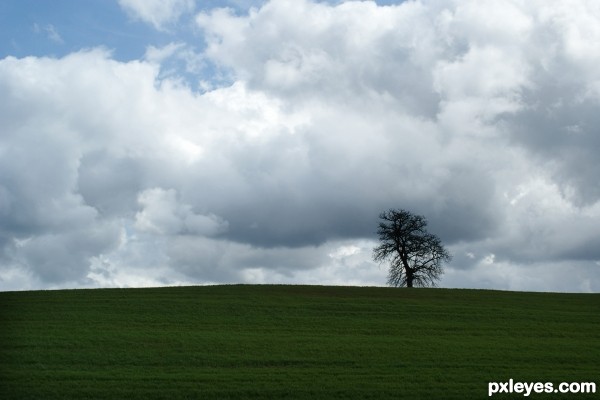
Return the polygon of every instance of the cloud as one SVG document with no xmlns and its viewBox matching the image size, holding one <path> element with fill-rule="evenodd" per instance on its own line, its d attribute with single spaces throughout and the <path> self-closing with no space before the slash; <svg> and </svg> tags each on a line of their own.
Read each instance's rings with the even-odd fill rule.
<svg viewBox="0 0 600 400">
<path fill-rule="evenodd" d="M 577 5 L 561 11 L 544 3 L 410 2 L 384 7 L 371 2 L 344 2 L 336 5 L 297 0 L 268 2 L 243 14 L 220 8 L 199 13 L 195 20 L 206 39 L 205 51 L 197 54 L 195 45 L 177 39 L 165 46 L 148 46 L 143 60 L 118 62 L 104 49 L 76 52 L 62 58 L 6 58 L 0 61 L 0 117 L 5 123 L 0 140 L 0 287 L 22 286 L 122 286 L 233 282 L 385 284 L 386 270 L 370 261 L 379 212 L 396 206 L 427 216 L 432 233 L 438 234 L 455 255 L 441 283 L 445 286 L 540 290 L 593 291 L 600 287 L 597 243 L 600 215 L 596 122 L 599 81 L 595 66 L 599 54 L 593 41 L 600 12 Z M 178 11 L 159 21 L 143 16 L 139 3 L 124 4 L 160 30 L 177 20 Z M 206 84 L 201 92 L 181 79 L 182 73 L 195 73 Z M 202 68 L 180 68 L 171 62 L 179 57 L 202 63 Z M 183 2 L 178 10 L 192 11 Z"/>
<path fill-rule="evenodd" d="M 192 207 L 186 204 L 179 204 L 176 196 L 176 192 L 172 189 L 166 190 L 159 188 L 155 188 L 145 190 L 139 194 L 138 203 L 142 206 L 142 210 L 135 215 L 135 226 L 138 231 L 154 233 L 162 235 L 170 235 L 187 233 L 196 235 L 207 236 L 213 236 L 227 231 L 228 227 L 228 223 L 217 216 L 213 214 L 204 215 L 193 212 Z"/>
<path fill-rule="evenodd" d="M 119 4 L 127 13 L 133 17 L 149 24 L 158 30 L 165 30 L 170 25 L 174 23 L 185 13 L 193 12 L 194 6 L 194 0 L 119 0 Z"/>
<path fill-rule="evenodd" d="M 46 33 L 48 39 L 58 44 L 65 44 L 63 39 L 54 25 L 48 24 L 42 27 L 38 23 L 34 23 L 33 27 L 34 33 L 38 34 L 43 32 Z"/>
<path fill-rule="evenodd" d="M 354 99 L 380 97 L 399 100 L 403 106 L 421 114 L 434 112 L 437 95 L 431 90 L 429 73 L 420 67 L 433 57 L 435 44 L 432 36 L 420 22 L 430 22 L 418 3 L 411 3 L 403 7 L 378 7 L 374 2 L 349 2 L 333 7 L 322 3 L 281 1 L 268 3 L 263 7 L 247 16 L 235 16 L 229 9 L 220 9 L 198 15 L 196 21 L 205 31 L 208 38 L 207 55 L 216 61 L 233 69 L 238 77 L 249 82 L 250 87 L 256 87 L 287 97 L 295 95 L 303 97 L 315 92 L 323 100 L 334 97 L 336 101 Z M 298 24 L 301 19 L 306 24 Z M 351 96 L 361 93 L 361 97 Z"/>
</svg>

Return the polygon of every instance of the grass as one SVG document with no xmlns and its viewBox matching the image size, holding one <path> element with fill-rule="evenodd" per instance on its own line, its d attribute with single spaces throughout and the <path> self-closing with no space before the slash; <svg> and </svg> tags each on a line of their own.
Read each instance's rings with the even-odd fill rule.
<svg viewBox="0 0 600 400">
<path fill-rule="evenodd" d="M 301 399 L 454 399 L 487 398 L 488 381 L 588 382 L 600 383 L 600 295 L 433 289 L 407 289 L 305 286 L 235 286 L 12 292 L 0 293 L 0 399 L 247 399 L 270 398 Z M 533 394 L 529 398 L 556 399 L 561 395 Z M 563 398 L 598 398 L 594 395 L 566 394 Z M 497 395 L 492 398 L 519 398 L 523 395 Z"/>
</svg>

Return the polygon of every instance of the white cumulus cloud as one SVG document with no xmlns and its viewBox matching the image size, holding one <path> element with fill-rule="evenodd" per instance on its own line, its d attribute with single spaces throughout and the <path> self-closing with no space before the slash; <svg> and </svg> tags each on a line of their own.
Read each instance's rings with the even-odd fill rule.
<svg viewBox="0 0 600 400">
<path fill-rule="evenodd" d="M 159 30 L 164 30 L 171 24 L 175 23 L 182 14 L 193 11 L 194 7 L 194 0 L 118 0 L 121 7 L 133 17 L 150 24 L 155 28 Z"/>
</svg>

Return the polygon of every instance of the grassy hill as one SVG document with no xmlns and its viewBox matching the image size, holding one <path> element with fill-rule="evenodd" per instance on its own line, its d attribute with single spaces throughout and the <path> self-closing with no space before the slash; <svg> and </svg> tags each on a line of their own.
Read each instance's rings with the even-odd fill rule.
<svg viewBox="0 0 600 400">
<path fill-rule="evenodd" d="M 600 295 L 457 290 L 298 286 L 231 286 L 14 292 L 0 293 L 0 399 L 77 399 L 94 398 L 117 399 L 250 399 L 254 398 L 319 399 L 451 399 L 488 398 L 488 382 L 513 380 L 527 382 L 600 382 Z M 599 394 L 532 394 L 529 398 L 598 398 Z M 522 398 L 514 395 L 497 395 L 491 398 Z"/>
</svg>

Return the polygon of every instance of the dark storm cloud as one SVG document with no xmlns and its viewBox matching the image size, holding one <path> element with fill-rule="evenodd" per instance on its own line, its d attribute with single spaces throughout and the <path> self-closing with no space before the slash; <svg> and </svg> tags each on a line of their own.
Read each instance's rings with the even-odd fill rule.
<svg viewBox="0 0 600 400">
<path fill-rule="evenodd" d="M 80 160 L 77 181 L 77 188 L 86 203 L 94 208 L 104 216 L 126 215 L 136 208 L 137 193 L 142 189 L 144 178 L 143 167 L 138 160 L 125 156 L 120 157 L 112 155 L 104 150 L 99 150 L 84 155 Z"/>
<path fill-rule="evenodd" d="M 600 159 L 598 155 L 600 151 L 600 98 L 586 98 L 584 88 L 578 90 L 568 87 L 547 92 L 543 90 L 534 97 L 540 100 L 533 104 L 531 109 L 520 113 L 513 118 L 508 119 L 511 126 L 512 140 L 526 147 L 549 171 L 560 185 L 565 195 L 579 205 L 592 205 L 600 199 Z"/>
</svg>

